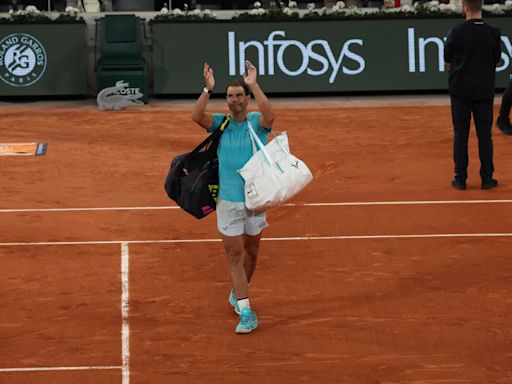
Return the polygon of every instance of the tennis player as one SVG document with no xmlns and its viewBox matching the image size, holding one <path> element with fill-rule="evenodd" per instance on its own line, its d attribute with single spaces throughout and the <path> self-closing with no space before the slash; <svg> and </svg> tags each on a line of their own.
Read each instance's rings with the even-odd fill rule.
<svg viewBox="0 0 512 384">
<path fill-rule="evenodd" d="M 267 225 L 266 212 L 255 212 L 245 208 L 244 179 L 237 173 L 253 155 L 253 146 L 249 131 L 249 120 L 256 133 L 263 143 L 267 143 L 267 137 L 275 118 L 273 107 L 257 82 L 257 68 L 247 60 L 245 73 L 242 80 L 233 81 L 226 88 L 227 106 L 233 118 L 222 134 L 218 148 L 219 168 L 219 199 L 217 203 L 217 224 L 227 256 L 229 271 L 233 288 L 230 293 L 229 300 L 240 320 L 234 331 L 242 334 L 251 332 L 259 326 L 256 314 L 251 308 L 249 297 L 249 283 L 255 270 L 262 231 Z M 206 114 L 207 103 L 215 86 L 213 69 L 205 62 L 203 72 L 205 86 L 195 105 L 192 116 L 193 121 L 210 132 L 216 131 L 221 123 L 225 114 Z M 260 112 L 249 112 L 248 108 L 252 92 Z"/>
</svg>

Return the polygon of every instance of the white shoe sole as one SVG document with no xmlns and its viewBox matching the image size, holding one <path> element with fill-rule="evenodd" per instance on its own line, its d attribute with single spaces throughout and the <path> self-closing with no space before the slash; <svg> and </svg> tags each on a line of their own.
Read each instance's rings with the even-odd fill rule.
<svg viewBox="0 0 512 384">
<path fill-rule="evenodd" d="M 248 329 L 235 329 L 235 332 L 238 334 L 245 334 L 250 333 L 254 330 L 259 326 L 259 322 L 254 328 Z"/>
</svg>

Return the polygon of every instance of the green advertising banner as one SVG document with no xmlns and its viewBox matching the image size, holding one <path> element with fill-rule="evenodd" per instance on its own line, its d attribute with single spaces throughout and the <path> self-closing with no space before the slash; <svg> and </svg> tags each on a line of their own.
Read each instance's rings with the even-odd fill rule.
<svg viewBox="0 0 512 384">
<path fill-rule="evenodd" d="M 308 22 L 208 23 L 153 23 L 154 90 L 156 94 L 195 94 L 201 91 L 203 85 L 202 70 L 204 62 L 208 62 L 214 69 L 217 90 L 224 90 L 225 85 L 244 71 L 243 63 L 247 58 L 257 66 L 259 74 L 258 81 L 266 92 L 287 93 L 371 91 L 447 90 L 447 73 L 443 61 L 444 40 L 449 28 L 464 21 L 461 17 L 450 19 L 410 19 Z M 512 68 L 512 17 L 488 18 L 489 23 L 502 29 L 503 65 L 497 68 L 497 88 L 506 87 Z"/>
<path fill-rule="evenodd" d="M 79 24 L 0 24 L 0 96 L 82 95 L 86 95 L 87 91 L 86 44 L 86 26 L 84 22 Z"/>
</svg>

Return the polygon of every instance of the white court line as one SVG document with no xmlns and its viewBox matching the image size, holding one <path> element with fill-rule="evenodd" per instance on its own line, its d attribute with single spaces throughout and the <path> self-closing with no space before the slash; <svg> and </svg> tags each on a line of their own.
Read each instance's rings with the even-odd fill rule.
<svg viewBox="0 0 512 384">
<path fill-rule="evenodd" d="M 44 242 L 22 243 L 0 243 L 0 246 L 23 245 L 75 245 L 98 244 L 121 244 L 121 276 L 122 288 L 121 301 L 122 323 L 122 366 L 100 366 L 78 367 L 51 367 L 29 368 L 0 368 L 0 372 L 56 371 L 75 370 L 95 370 L 122 369 L 122 384 L 129 384 L 130 376 L 129 363 L 130 359 L 129 344 L 129 326 L 128 321 L 129 299 L 129 244 L 168 243 L 190 243 L 213 242 L 220 242 L 222 239 L 185 239 L 183 240 L 175 239 L 173 240 L 145 240 L 123 241 L 99 241 L 77 242 Z M 289 237 L 263 238 L 262 241 L 289 241 L 312 240 L 336 240 L 359 239 L 392 239 L 415 238 L 443 238 L 466 237 L 512 237 L 512 233 L 475 233 L 473 234 L 433 234 L 401 235 L 377 235 L 355 236 L 327 236 Z"/>
<path fill-rule="evenodd" d="M 287 203 L 282 205 L 286 207 L 308 207 L 331 206 L 368 206 L 391 205 L 429 205 L 452 204 L 495 204 L 512 203 L 512 200 L 426 200 L 424 201 L 391 201 L 351 202 L 330 202 L 308 203 Z M 106 207 L 74 208 L 36 208 L 14 209 L 0 209 L 0 213 L 47 212 L 62 212 L 85 211 L 123 211 L 146 210 L 171 210 L 180 209 L 180 207 L 174 205 L 172 206 L 145 206 L 123 207 Z"/>
<path fill-rule="evenodd" d="M 512 203 L 512 200 L 429 200 L 424 201 L 399 201 L 367 202 L 343 202 L 315 203 L 293 204 L 284 204 L 284 206 L 306 206 L 310 207 L 327 206 L 361 206 L 384 205 L 429 205 L 452 204 L 471 204 L 506 203 Z"/>
<path fill-rule="evenodd" d="M 446 234 L 407 234 L 385 235 L 351 235 L 329 236 L 307 236 L 285 237 L 262 238 L 261 241 L 290 241 L 335 240 L 379 239 L 403 239 L 426 238 L 457 238 L 480 237 L 512 237 L 512 233 L 451 233 Z M 39 246 L 62 245 L 90 245 L 113 244 L 146 244 L 169 243 L 196 243 L 221 242 L 221 239 L 205 238 L 207 239 L 180 239 L 158 240 L 130 240 L 90 241 L 46 242 L 22 242 L 0 243 L 0 246 Z"/>
<path fill-rule="evenodd" d="M 21 368 L 0 368 L 0 372 L 27 372 L 48 371 L 67 371 L 90 370 L 112 370 L 121 369 L 121 366 L 79 366 L 75 367 L 43 367 Z"/>
<path fill-rule="evenodd" d="M 29 208 L 25 209 L 0 209 L 0 213 L 12 213 L 35 212 L 62 212 L 85 211 L 120 211 L 143 210 L 167 210 L 178 209 L 181 207 L 175 206 L 148 206 L 146 207 L 103 207 L 81 208 L 37 208 L 33 209 Z"/>
<path fill-rule="evenodd" d="M 121 293 L 122 339 L 122 366 L 95 366 L 73 367 L 48 367 L 26 368 L 0 368 L 0 373 L 5 372 L 27 372 L 50 371 L 90 370 L 97 370 L 118 369 L 122 369 L 122 384 L 129 384 L 130 380 L 130 374 L 129 363 L 130 359 L 129 344 L 129 325 L 128 321 L 129 299 L 129 248 L 127 242 L 121 242 Z"/>
<path fill-rule="evenodd" d="M 121 301 L 122 327 L 122 384 L 129 384 L 130 378 L 130 373 L 129 364 L 130 360 L 129 341 L 129 325 L 128 321 L 129 301 L 129 245 L 124 241 L 121 245 L 121 284 L 122 288 Z"/>
</svg>

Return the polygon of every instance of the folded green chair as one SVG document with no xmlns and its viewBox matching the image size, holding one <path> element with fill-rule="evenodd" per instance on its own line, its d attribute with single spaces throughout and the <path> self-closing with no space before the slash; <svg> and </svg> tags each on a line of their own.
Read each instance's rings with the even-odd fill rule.
<svg viewBox="0 0 512 384">
<path fill-rule="evenodd" d="M 137 87 L 144 96 L 141 100 L 146 104 L 148 100 L 148 72 L 146 35 L 144 20 L 134 15 L 107 15 L 104 17 L 96 20 L 96 45 L 95 56 L 98 92 L 105 88 L 114 86 L 120 79 L 130 84 L 127 92 Z"/>
</svg>

